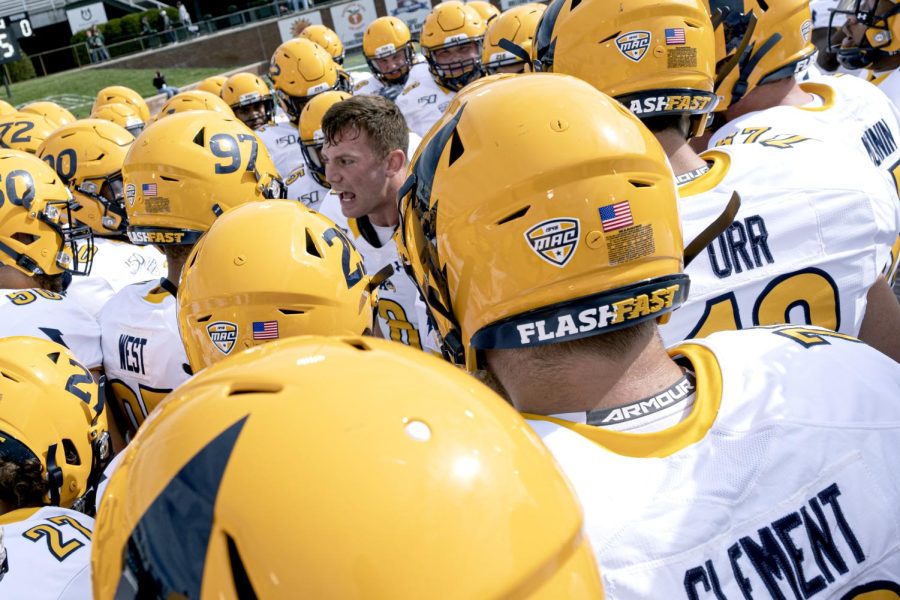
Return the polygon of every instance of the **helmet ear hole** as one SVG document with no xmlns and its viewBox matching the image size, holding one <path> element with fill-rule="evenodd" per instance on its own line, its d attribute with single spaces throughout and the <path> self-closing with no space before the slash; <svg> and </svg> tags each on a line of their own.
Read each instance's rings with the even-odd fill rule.
<svg viewBox="0 0 900 600">
<path fill-rule="evenodd" d="M 322 254 L 315 242 L 315 240 L 310 230 L 306 228 L 305 232 L 306 236 L 306 245 L 307 253 L 318 258 L 322 258 Z"/>
<path fill-rule="evenodd" d="M 66 463 L 70 465 L 81 465 L 80 457 L 77 448 L 71 439 L 65 437 L 62 442 Z"/>
<path fill-rule="evenodd" d="M 36 241 L 38 237 L 34 235 L 22 232 L 18 232 L 11 235 L 9 237 L 24 245 L 29 245 Z"/>
</svg>

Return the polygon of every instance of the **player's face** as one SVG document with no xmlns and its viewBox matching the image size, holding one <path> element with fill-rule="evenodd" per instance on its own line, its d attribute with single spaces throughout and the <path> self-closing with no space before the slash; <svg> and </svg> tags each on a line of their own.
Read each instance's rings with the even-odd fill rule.
<svg viewBox="0 0 900 600">
<path fill-rule="evenodd" d="M 445 76 L 452 77 L 456 77 L 462 75 L 471 70 L 472 66 L 470 62 L 478 58 L 479 54 L 479 49 L 477 43 L 473 42 L 467 43 L 440 49 L 434 51 L 434 60 L 438 66 L 444 66 Z"/>
<path fill-rule="evenodd" d="M 266 115 L 265 104 L 262 102 L 257 102 L 244 106 L 239 106 L 234 109 L 235 116 L 251 129 L 256 130 L 266 124 Z"/>
<path fill-rule="evenodd" d="M 409 67 L 405 49 L 402 48 L 394 53 L 385 57 L 372 59 L 373 64 L 380 74 L 387 75 L 395 75 L 398 77 L 407 71 Z"/>
<path fill-rule="evenodd" d="M 372 147 L 368 134 L 354 129 L 342 131 L 334 144 L 325 144 L 321 152 L 326 171 L 326 178 L 339 198 L 342 212 L 346 218 L 358 218 L 383 209 L 386 202 L 391 202 L 391 197 L 388 191 L 387 158 L 378 156 Z"/>
</svg>

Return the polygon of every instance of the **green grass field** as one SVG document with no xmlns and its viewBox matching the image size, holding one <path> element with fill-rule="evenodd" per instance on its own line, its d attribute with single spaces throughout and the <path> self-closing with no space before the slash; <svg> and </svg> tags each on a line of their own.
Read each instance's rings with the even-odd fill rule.
<svg viewBox="0 0 900 600">
<path fill-rule="evenodd" d="M 153 96 L 158 93 L 151 83 L 155 73 L 152 69 L 88 69 L 61 73 L 17 83 L 11 85 L 12 99 L 7 98 L 4 90 L 0 86 L 0 98 L 16 105 L 47 99 L 63 105 L 79 118 L 88 116 L 94 98 L 99 90 L 110 85 L 123 85 L 136 90 L 145 97 Z M 175 87 L 186 85 L 220 73 L 224 69 L 214 68 L 163 69 L 168 83 Z"/>
<path fill-rule="evenodd" d="M 145 97 L 155 96 L 158 92 L 151 83 L 156 71 L 149 69 L 111 69 L 88 69 L 61 73 L 17 83 L 11 85 L 12 98 L 8 99 L 0 85 L 0 98 L 18 106 L 32 101 L 47 100 L 55 102 L 71 111 L 77 118 L 88 117 L 94 98 L 99 90 L 110 85 L 123 85 L 135 90 Z M 199 81 L 207 77 L 231 70 L 222 68 L 181 68 L 162 70 L 170 86 L 179 87 Z M 348 54 L 345 63 L 345 68 L 365 68 L 364 58 L 360 52 Z"/>
</svg>

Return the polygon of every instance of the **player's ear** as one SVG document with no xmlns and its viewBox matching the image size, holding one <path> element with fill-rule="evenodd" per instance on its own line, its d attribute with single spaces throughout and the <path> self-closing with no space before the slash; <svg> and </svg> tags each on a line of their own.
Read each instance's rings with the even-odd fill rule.
<svg viewBox="0 0 900 600">
<path fill-rule="evenodd" d="M 388 154 L 386 159 L 387 165 L 386 167 L 388 176 L 392 176 L 401 171 L 405 172 L 406 162 L 406 156 L 404 151 L 400 149 L 395 149 Z"/>
</svg>

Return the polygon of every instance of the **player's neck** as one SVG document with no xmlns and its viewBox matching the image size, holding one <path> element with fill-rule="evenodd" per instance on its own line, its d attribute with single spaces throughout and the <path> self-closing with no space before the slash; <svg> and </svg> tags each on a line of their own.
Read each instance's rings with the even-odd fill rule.
<svg viewBox="0 0 900 600">
<path fill-rule="evenodd" d="M 35 281 L 29 276 L 19 271 L 12 267 L 4 265 L 0 265 L 0 289 L 28 289 L 36 286 Z"/>
<path fill-rule="evenodd" d="M 396 227 L 399 223 L 398 197 L 399 191 L 404 181 L 404 172 L 397 173 L 397 176 L 391 177 L 386 181 L 381 201 L 379 202 L 378 207 L 367 215 L 371 224 L 380 227 Z"/>
<path fill-rule="evenodd" d="M 872 70 L 877 73 L 882 73 L 896 70 L 900 65 L 900 53 L 875 62 L 872 66 Z"/>
<path fill-rule="evenodd" d="M 179 284 L 181 274 L 189 254 L 185 253 L 177 253 L 166 252 L 167 272 L 166 278 L 176 286 Z"/>
<path fill-rule="evenodd" d="M 803 89 L 794 76 L 761 85 L 754 89 L 738 102 L 728 108 L 725 112 L 725 118 L 726 122 L 750 113 L 780 106 L 802 106 L 811 102 L 814 97 Z"/>
<path fill-rule="evenodd" d="M 488 363 L 494 377 L 503 387 L 507 397 L 520 412 L 545 415 L 587 411 L 615 407 L 657 394 L 661 390 L 666 389 L 683 376 L 683 371 L 667 354 L 658 333 L 654 332 L 653 336 L 641 343 L 633 345 L 613 358 L 585 352 L 555 354 L 556 360 L 541 356 L 541 348 L 528 349 L 524 354 L 521 350 L 487 351 Z"/>
<path fill-rule="evenodd" d="M 706 166 L 706 162 L 695 151 L 677 128 L 670 128 L 654 133 L 660 143 L 668 158 L 676 176 L 695 171 Z"/>
</svg>

